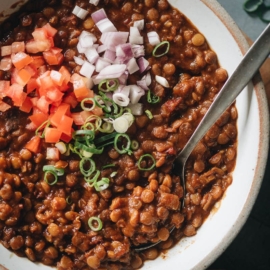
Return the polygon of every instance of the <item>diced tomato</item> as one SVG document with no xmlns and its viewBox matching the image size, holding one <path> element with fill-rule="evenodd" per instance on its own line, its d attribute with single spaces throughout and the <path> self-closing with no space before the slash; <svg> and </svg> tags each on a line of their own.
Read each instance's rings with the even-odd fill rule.
<svg viewBox="0 0 270 270">
<path fill-rule="evenodd" d="M 70 89 L 70 86 L 65 84 L 62 84 L 59 88 L 59 89 L 61 92 L 65 92 Z"/>
<path fill-rule="evenodd" d="M 52 47 L 51 41 L 48 39 L 40 40 L 36 40 L 32 39 L 34 40 L 29 40 L 26 44 L 26 50 L 28 53 L 32 53 L 34 54 L 40 52 L 42 52 L 48 50 Z"/>
<path fill-rule="evenodd" d="M 36 107 L 38 99 L 40 98 L 36 97 L 32 97 L 34 98 L 30 98 L 31 102 L 34 108 L 35 107 Z"/>
<path fill-rule="evenodd" d="M 55 54 L 58 54 L 62 52 L 62 49 L 57 47 L 53 47 L 49 50 Z"/>
<path fill-rule="evenodd" d="M 55 36 L 56 32 L 57 34 L 57 29 L 53 28 L 48 22 L 47 24 L 42 27 L 42 28 L 46 30 L 47 34 L 47 35 L 52 37 Z"/>
<path fill-rule="evenodd" d="M 65 103 L 62 103 L 57 109 L 55 113 L 52 116 L 50 120 L 51 124 L 55 127 L 58 127 L 61 123 L 63 116 L 65 115 L 69 116 L 70 114 L 70 105 Z"/>
<path fill-rule="evenodd" d="M 8 46 L 2 46 L 1 49 L 1 56 L 3 57 L 4 56 L 11 55 L 12 51 L 12 49 L 11 45 L 6 45 Z"/>
<path fill-rule="evenodd" d="M 81 101 L 86 98 L 90 98 L 94 97 L 94 95 L 93 91 L 85 87 L 81 87 L 83 88 L 74 89 L 74 93 L 78 101 Z"/>
<path fill-rule="evenodd" d="M 40 66 L 38 69 L 38 75 L 40 76 L 47 72 L 47 68 L 46 65 L 42 65 L 44 66 Z"/>
<path fill-rule="evenodd" d="M 103 110 L 101 110 L 103 109 L 97 106 L 95 106 L 95 108 L 91 111 L 94 115 L 101 116 L 104 114 Z"/>
<path fill-rule="evenodd" d="M 60 86 L 62 85 L 64 80 L 64 76 L 59 72 L 54 70 L 51 70 L 50 75 L 51 78 L 56 85 Z"/>
<path fill-rule="evenodd" d="M 78 105 L 79 102 L 78 102 L 74 93 L 72 92 L 68 94 L 64 97 L 63 102 L 69 104 L 70 104 L 71 107 L 74 108 Z"/>
<path fill-rule="evenodd" d="M 62 63 L 63 59 L 63 54 L 61 53 L 54 54 L 50 49 L 49 51 L 45 51 L 43 52 L 43 56 L 46 62 L 50 65 L 60 65 Z"/>
<path fill-rule="evenodd" d="M 33 122 L 33 124 L 37 127 L 41 126 L 44 122 L 48 120 L 49 117 L 48 114 L 42 112 L 38 110 L 35 109 L 35 107 L 33 113 L 30 117 L 29 115 L 29 119 Z"/>
<path fill-rule="evenodd" d="M 4 112 L 11 108 L 11 106 L 0 99 L 0 111 L 3 112 Z"/>
<path fill-rule="evenodd" d="M 12 53 L 23 52 L 25 51 L 25 42 L 21 41 L 23 42 L 13 42 L 11 46 L 12 52 Z"/>
<path fill-rule="evenodd" d="M 41 27 L 43 28 L 35 28 L 35 29 L 32 33 L 32 35 L 35 41 L 36 40 L 45 40 L 49 37 L 47 32 L 45 28 Z"/>
<path fill-rule="evenodd" d="M 31 75 L 31 77 L 36 77 L 38 73 L 37 69 L 31 62 L 31 64 L 24 67 L 24 69 L 28 71 Z"/>
<path fill-rule="evenodd" d="M 47 89 L 54 87 L 55 85 L 53 81 L 50 76 L 50 71 L 48 71 L 46 72 L 37 79 L 37 82 L 41 84 L 39 85 Z"/>
<path fill-rule="evenodd" d="M 27 84 L 26 88 L 27 90 L 27 94 L 31 93 L 33 91 L 39 87 L 39 86 L 35 78 L 31 78 Z"/>
<path fill-rule="evenodd" d="M 64 133 L 68 135 L 71 135 L 72 125 L 73 125 L 73 121 L 72 117 L 71 117 L 64 115 L 63 116 L 60 123 L 57 127 L 57 129 Z"/>
<path fill-rule="evenodd" d="M 55 88 L 48 89 L 47 94 L 46 92 L 46 97 L 53 102 L 58 102 L 60 101 L 61 103 L 64 94 L 55 87 Z"/>
<path fill-rule="evenodd" d="M 49 111 L 49 106 L 51 102 L 48 101 L 45 96 L 41 96 L 38 100 L 37 103 L 37 105 L 36 105 L 39 110 L 42 111 L 42 112 L 47 114 Z"/>
<path fill-rule="evenodd" d="M 26 129 L 33 131 L 35 131 L 38 127 L 32 122 L 31 122 L 26 125 Z"/>
<path fill-rule="evenodd" d="M 8 91 L 7 92 L 7 96 L 9 96 L 12 100 L 14 104 L 14 105 L 19 107 L 22 106 L 23 103 L 27 95 L 27 94 L 23 92 L 23 86 L 20 85 L 16 83 L 15 83 L 10 86 Z"/>
<path fill-rule="evenodd" d="M 25 148 L 34 153 L 38 153 L 40 150 L 40 146 L 41 138 L 38 136 L 33 136 L 30 141 L 28 141 L 24 147 Z"/>
<path fill-rule="evenodd" d="M 72 113 L 71 116 L 73 118 L 74 122 L 75 125 L 80 126 L 84 125 L 85 122 L 83 117 L 82 116 L 80 112 L 75 112 L 77 113 Z"/>
<path fill-rule="evenodd" d="M 60 140 L 62 133 L 59 129 L 55 128 L 47 127 L 45 130 L 45 142 L 50 143 L 56 143 Z"/>
<path fill-rule="evenodd" d="M 44 58 L 41 56 L 32 56 L 33 60 L 32 65 L 37 68 L 38 68 L 44 65 L 45 63 Z"/>
<path fill-rule="evenodd" d="M 12 62 L 10 57 L 5 57 L 1 59 L 0 66 L 0 70 L 6 71 L 10 70 L 12 66 Z"/>
<path fill-rule="evenodd" d="M 23 52 L 19 52 L 15 54 L 12 54 L 11 56 L 11 60 L 13 64 L 16 68 L 20 70 L 21 69 L 32 62 L 33 61 L 32 57 L 27 54 Z"/>
<path fill-rule="evenodd" d="M 68 135 L 64 133 L 62 133 L 60 140 L 66 143 L 69 143 L 72 139 L 72 135 L 71 136 L 72 133 L 71 131 L 71 134 L 69 135 Z"/>
<path fill-rule="evenodd" d="M 59 150 L 55 147 L 48 147 L 46 153 L 46 159 L 50 160 L 54 160 L 55 161 L 59 160 L 60 156 Z"/>
<path fill-rule="evenodd" d="M 59 71 L 63 76 L 64 77 L 63 84 L 66 85 L 70 82 L 71 76 L 70 72 L 68 70 L 65 66 L 61 66 L 61 69 L 60 67 Z"/>
<path fill-rule="evenodd" d="M 31 99 L 27 96 L 25 99 L 25 100 L 20 108 L 21 111 L 28 113 L 30 113 L 30 112 L 33 107 L 33 105 Z"/>
<path fill-rule="evenodd" d="M 15 78 L 14 78 L 16 82 L 23 86 L 24 86 L 28 83 L 31 78 L 31 74 L 25 69 L 22 69 L 17 72 L 19 73 L 15 73 L 13 74 L 17 77 Z"/>
<path fill-rule="evenodd" d="M 2 80 L 0 80 L 0 96 L 1 98 L 5 97 L 7 92 L 9 89 L 10 85 L 10 81 Z"/>
</svg>

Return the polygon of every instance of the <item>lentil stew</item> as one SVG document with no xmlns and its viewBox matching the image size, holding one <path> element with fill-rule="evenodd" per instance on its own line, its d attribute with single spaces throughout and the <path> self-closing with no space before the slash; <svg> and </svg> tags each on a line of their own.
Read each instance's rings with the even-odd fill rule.
<svg viewBox="0 0 270 270">
<path fill-rule="evenodd" d="M 237 111 L 235 105 L 231 106 L 208 132 L 194 150 L 187 162 L 185 199 L 179 176 L 171 174 L 174 158 L 188 140 L 228 76 L 226 71 L 219 66 L 217 55 L 210 48 L 206 40 L 181 12 L 172 7 L 167 0 L 107 0 L 101 1 L 75 0 L 30 1 L 19 11 L 1 25 L 0 102 L 0 239 L 3 246 L 32 261 L 56 267 L 60 270 L 69 269 L 140 269 L 145 261 L 157 258 L 161 252 L 170 248 L 182 238 L 195 235 L 217 201 L 221 199 L 228 186 L 232 183 L 232 173 L 235 165 L 237 144 Z M 107 33 L 124 33 L 129 33 L 128 42 L 122 42 L 127 50 L 107 49 L 115 39 L 114 34 L 103 43 Z M 133 247 L 161 241 L 157 246 L 141 252 L 136 252 Z M 94 51 L 88 54 L 81 46 L 84 42 L 98 50 L 98 56 L 93 60 Z M 99 79 L 107 67 L 114 67 L 117 77 L 107 75 L 106 79 Z M 105 30 L 93 14 L 101 16 L 110 31 Z M 97 59 L 107 63 L 98 71 Z M 125 59 L 129 47 L 132 49 L 132 57 Z M 109 52 L 114 51 L 114 60 L 104 55 Z M 128 98 L 122 95 L 126 86 L 129 90 Z M 121 94 L 119 100 L 112 97 L 114 93 Z M 25 59 L 23 63 L 15 58 L 19 55 Z M 64 112 L 58 120 L 59 107 Z M 133 102 L 121 106 L 127 99 Z M 149 35 L 150 31 L 155 36 L 153 40 Z M 95 69 L 89 76 L 92 65 Z M 103 9 L 107 15 L 99 13 Z M 169 233 L 174 225 L 175 231 Z M 125 71 L 119 71 L 125 65 Z M 182 198 L 185 204 L 181 208 Z"/>
</svg>

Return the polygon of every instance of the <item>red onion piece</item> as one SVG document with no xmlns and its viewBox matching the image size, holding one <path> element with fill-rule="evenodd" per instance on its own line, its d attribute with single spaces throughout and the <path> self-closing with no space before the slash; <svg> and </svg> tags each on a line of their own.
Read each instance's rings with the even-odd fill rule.
<svg viewBox="0 0 270 270">
<path fill-rule="evenodd" d="M 167 79 L 161 76 L 156 75 L 155 78 L 156 82 L 157 82 L 161 85 L 167 88 L 169 87 L 169 83 L 168 83 Z"/>
<path fill-rule="evenodd" d="M 101 33 L 112 32 L 116 32 L 117 30 L 115 26 L 113 24 L 108 18 L 105 18 L 101 20 L 96 23 L 96 25 L 100 31 Z"/>
<path fill-rule="evenodd" d="M 87 48 L 85 47 L 81 47 L 83 46 L 79 43 L 81 42 L 78 42 L 77 47 L 78 52 L 81 53 L 85 53 Z"/>
<path fill-rule="evenodd" d="M 144 19 L 136 21 L 134 21 L 133 26 L 138 28 L 139 30 L 143 30 L 144 28 Z"/>
<path fill-rule="evenodd" d="M 97 38 L 93 34 L 86 31 L 82 31 L 82 32 L 79 37 L 79 43 L 80 43 L 82 47 L 89 47 L 93 45 L 97 40 Z"/>
<path fill-rule="evenodd" d="M 102 70 L 100 72 L 96 77 L 96 80 L 103 79 L 114 78 L 118 78 L 124 73 L 126 69 L 126 65 L 124 64 L 114 64 L 116 65 L 111 65 L 106 67 Z"/>
<path fill-rule="evenodd" d="M 110 49 L 106 50 L 103 56 L 103 58 L 111 63 L 113 63 L 115 61 L 116 55 L 115 51 L 109 50 Z"/>
<path fill-rule="evenodd" d="M 130 92 L 130 86 L 128 85 L 122 85 L 120 84 L 117 90 L 113 92 L 116 93 L 121 93 L 127 96 L 129 96 Z"/>
<path fill-rule="evenodd" d="M 95 5 L 96 7 L 99 3 L 99 0 L 90 0 L 89 3 Z"/>
<path fill-rule="evenodd" d="M 140 45 L 132 45 L 132 51 L 135 58 L 138 58 L 145 55 L 145 51 L 144 46 Z"/>
<path fill-rule="evenodd" d="M 107 46 L 103 44 L 101 45 L 99 45 L 97 49 L 97 52 L 100 53 L 105 52 L 107 48 Z"/>
<path fill-rule="evenodd" d="M 152 32 L 148 32 L 147 34 L 149 42 L 151 45 L 155 46 L 159 44 L 160 44 L 160 38 L 157 32 L 155 31 L 150 31 Z"/>
<path fill-rule="evenodd" d="M 137 61 L 138 61 L 139 68 L 141 73 L 145 72 L 144 71 L 149 69 L 150 68 L 149 63 L 144 57 L 140 57 Z"/>
<path fill-rule="evenodd" d="M 99 72 L 107 66 L 110 65 L 110 62 L 109 62 L 103 58 L 101 57 L 99 57 L 96 62 L 95 64 L 96 70 L 96 72 Z"/>
<path fill-rule="evenodd" d="M 84 61 L 84 62 L 80 70 L 80 74 L 88 78 L 91 78 L 92 75 L 95 70 L 95 66 L 88 62 L 89 61 Z"/>
<path fill-rule="evenodd" d="M 129 32 L 107 32 L 102 34 L 100 40 L 103 44 L 107 46 L 107 50 L 108 49 L 115 51 L 116 50 L 116 46 L 122 44 L 126 43 L 129 35 Z"/>
<path fill-rule="evenodd" d="M 75 56 L 73 58 L 76 64 L 80 65 L 84 65 L 83 64 L 85 60 L 82 59 L 82 58 Z"/>
<path fill-rule="evenodd" d="M 108 17 L 107 16 L 105 11 L 102 7 L 102 9 L 100 9 L 92 13 L 91 16 L 92 18 L 95 23 L 99 22 L 99 21 L 104 19 Z"/>
<path fill-rule="evenodd" d="M 139 31 L 137 27 L 130 27 L 130 29 L 129 42 L 133 44 L 143 44 L 143 36 L 141 36 Z"/>
<path fill-rule="evenodd" d="M 76 5 L 73 10 L 72 13 L 76 16 L 83 20 L 88 15 L 88 11 Z"/>
<path fill-rule="evenodd" d="M 131 74 L 132 74 L 139 70 L 139 67 L 137 63 L 135 58 L 134 57 L 130 59 L 127 64 L 127 69 L 130 75 Z"/>
<path fill-rule="evenodd" d="M 145 92 L 142 88 L 137 85 L 130 85 L 130 98 L 131 104 L 135 104 L 139 102 L 140 98 L 145 94 Z"/>
<path fill-rule="evenodd" d="M 125 85 L 127 82 L 128 77 L 128 73 L 126 70 L 118 79 L 120 84 L 121 84 Z"/>
<path fill-rule="evenodd" d="M 85 53 L 85 55 L 88 61 L 92 64 L 94 64 L 97 60 L 99 58 L 99 54 L 98 54 L 96 49 L 94 47 L 91 47 L 87 48 L 87 49 Z"/>
</svg>

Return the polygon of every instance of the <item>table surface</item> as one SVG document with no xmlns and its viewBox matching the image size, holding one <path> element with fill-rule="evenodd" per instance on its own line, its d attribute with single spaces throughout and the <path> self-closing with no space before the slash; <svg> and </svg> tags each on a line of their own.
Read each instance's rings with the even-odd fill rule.
<svg viewBox="0 0 270 270">
<path fill-rule="evenodd" d="M 268 160 L 265 174 L 260 191 L 249 218 L 236 238 L 220 257 L 207 269 L 210 270 L 263 270 L 270 270 L 270 154 L 268 154 Z M 266 26 L 266 23 L 262 23 L 258 17 L 248 15 L 243 9 L 243 3 L 247 0 L 216 0 L 221 4 L 234 20 L 241 30 L 253 41 L 256 39 Z M 269 104 L 270 104 L 270 59 L 269 57 L 260 70 L 265 86 L 266 91 Z"/>
</svg>

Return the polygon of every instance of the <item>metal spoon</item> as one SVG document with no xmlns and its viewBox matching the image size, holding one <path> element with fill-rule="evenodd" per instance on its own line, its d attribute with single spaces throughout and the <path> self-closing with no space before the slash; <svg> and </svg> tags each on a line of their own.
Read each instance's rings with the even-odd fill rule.
<svg viewBox="0 0 270 270">
<path fill-rule="evenodd" d="M 236 98 L 252 78 L 269 54 L 270 52 L 270 24 L 269 24 L 253 44 L 247 52 L 238 66 L 217 95 L 208 110 L 185 146 L 174 161 L 174 173 L 180 175 L 184 192 L 184 198 L 185 196 L 185 164 L 191 153 L 195 147 L 203 137 L 230 105 L 234 102 Z M 159 242 L 142 245 L 133 248 L 139 252 L 154 246 L 161 242 L 160 240 Z M 174 228 L 171 229 L 171 233 L 172 231 Z"/>
</svg>

